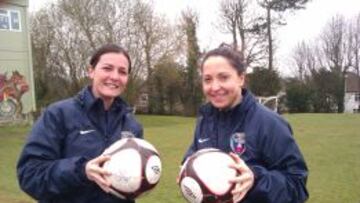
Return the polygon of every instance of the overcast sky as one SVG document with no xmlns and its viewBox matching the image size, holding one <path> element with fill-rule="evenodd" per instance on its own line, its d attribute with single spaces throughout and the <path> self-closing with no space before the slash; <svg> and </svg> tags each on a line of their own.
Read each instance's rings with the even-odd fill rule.
<svg viewBox="0 0 360 203">
<path fill-rule="evenodd" d="M 315 40 L 326 24 L 331 18 L 337 14 L 341 14 L 348 18 L 352 17 L 360 13 L 360 0 L 313 0 L 309 3 L 308 3 L 305 10 L 297 11 L 286 18 L 287 25 L 278 29 L 277 41 L 278 51 L 276 57 L 282 74 L 288 75 L 292 73 L 284 69 L 285 66 L 289 65 L 291 57 L 291 51 L 297 43 L 303 40 Z M 217 10 L 220 0 L 153 0 L 156 4 L 156 10 L 166 15 L 171 19 L 176 19 L 184 8 L 189 7 L 194 8 L 200 15 L 199 23 L 198 38 L 200 45 L 202 49 L 209 49 L 214 48 L 224 41 L 226 42 L 230 42 L 231 38 L 220 33 L 214 26 L 214 24 L 218 17 L 218 12 Z M 30 0 L 30 11 L 38 10 L 45 2 L 50 2 L 55 0 Z"/>
</svg>

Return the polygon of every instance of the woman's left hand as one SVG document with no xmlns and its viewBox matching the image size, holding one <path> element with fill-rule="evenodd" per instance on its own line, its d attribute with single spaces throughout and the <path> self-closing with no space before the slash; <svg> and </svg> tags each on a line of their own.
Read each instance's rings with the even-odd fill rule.
<svg viewBox="0 0 360 203">
<path fill-rule="evenodd" d="M 242 200 L 250 189 L 251 189 L 254 184 L 254 175 L 252 171 L 240 157 L 233 153 L 230 153 L 231 157 L 235 160 L 235 164 L 231 165 L 230 166 L 230 167 L 235 169 L 238 171 L 239 175 L 230 181 L 233 183 L 237 183 L 235 187 L 232 191 L 234 202 L 238 202 Z"/>
</svg>

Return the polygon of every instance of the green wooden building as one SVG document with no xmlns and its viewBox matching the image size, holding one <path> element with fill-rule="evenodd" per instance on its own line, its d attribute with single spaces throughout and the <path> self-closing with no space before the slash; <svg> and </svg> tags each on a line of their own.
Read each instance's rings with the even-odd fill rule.
<svg viewBox="0 0 360 203">
<path fill-rule="evenodd" d="M 33 74 L 32 57 L 29 28 L 28 7 L 29 3 L 28 0 L 2 0 L 0 4 L 0 120 L 12 119 L 22 117 L 27 114 L 36 110 Z"/>
</svg>

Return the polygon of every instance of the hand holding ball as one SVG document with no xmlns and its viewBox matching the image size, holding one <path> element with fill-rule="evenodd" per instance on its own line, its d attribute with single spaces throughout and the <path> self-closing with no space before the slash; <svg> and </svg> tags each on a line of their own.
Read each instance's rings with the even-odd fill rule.
<svg viewBox="0 0 360 203">
<path fill-rule="evenodd" d="M 234 179 L 238 174 L 237 170 L 229 167 L 230 165 L 235 163 L 234 159 L 229 155 L 217 149 L 209 148 L 208 149 L 204 149 L 197 152 L 188 158 L 183 165 L 180 174 L 180 179 L 179 184 L 184 198 L 190 203 L 204 203 L 217 202 L 230 203 L 234 202 L 232 193 L 231 192 L 235 187 L 236 183 L 231 183 L 230 180 Z"/>
<path fill-rule="evenodd" d="M 154 188 L 159 181 L 161 175 L 162 167 L 158 151 L 148 142 L 144 140 L 136 138 L 123 138 L 113 144 L 103 152 L 104 155 L 110 156 L 110 159 L 104 163 L 103 168 L 112 174 L 104 177 L 112 183 L 110 192 L 120 198 L 125 199 L 135 199 L 145 192 Z"/>
</svg>

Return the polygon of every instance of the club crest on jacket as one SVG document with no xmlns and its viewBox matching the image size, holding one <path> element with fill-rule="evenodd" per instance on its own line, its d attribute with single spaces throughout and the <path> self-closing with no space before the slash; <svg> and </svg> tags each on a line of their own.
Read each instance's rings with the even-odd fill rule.
<svg viewBox="0 0 360 203">
<path fill-rule="evenodd" d="M 233 152 L 240 156 L 241 155 L 245 152 L 246 149 L 245 144 L 245 133 L 243 132 L 237 132 L 233 134 L 232 134 L 230 138 L 230 146 Z"/>
</svg>

